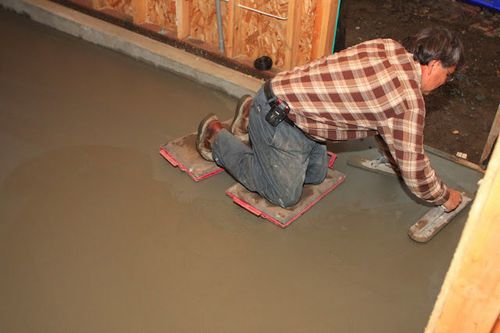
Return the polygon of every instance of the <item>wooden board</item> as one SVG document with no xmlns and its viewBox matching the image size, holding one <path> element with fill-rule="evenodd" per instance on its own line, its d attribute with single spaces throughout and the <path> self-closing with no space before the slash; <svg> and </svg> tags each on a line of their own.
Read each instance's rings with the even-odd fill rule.
<svg viewBox="0 0 500 333">
<path fill-rule="evenodd" d="M 297 40 L 297 47 L 295 51 L 295 56 L 292 60 L 292 65 L 298 65 L 307 63 L 312 60 L 312 51 L 315 23 L 318 18 L 316 14 L 319 0 L 305 0 L 302 2 L 302 7 L 298 14 L 300 22 L 298 24 L 300 28 L 296 30 Z"/>
<path fill-rule="evenodd" d="M 160 147 L 160 155 L 164 157 L 172 166 L 177 167 L 182 171 L 186 173 L 196 182 L 209 178 L 224 171 L 224 169 L 218 166 L 213 162 L 203 159 L 198 152 L 196 148 L 196 141 L 197 131 L 171 141 Z M 225 120 L 222 123 L 225 128 L 229 128 L 232 120 Z"/>
<path fill-rule="evenodd" d="M 175 0 L 132 0 L 132 7 L 134 16 L 133 19 L 134 23 L 143 27 L 148 28 L 156 32 L 165 33 L 169 32 L 175 35 L 177 31 L 176 18 L 176 13 L 177 9 Z"/>
<path fill-rule="evenodd" d="M 345 175 L 338 171 L 329 169 L 326 179 L 320 185 L 305 185 L 300 201 L 292 207 L 288 208 L 283 208 L 272 204 L 258 194 L 245 189 L 241 184 L 237 183 L 226 190 L 226 194 L 232 198 L 234 202 L 250 212 L 267 220 L 283 228 L 287 227 L 314 206 L 320 200 L 333 190 L 345 180 Z"/>
<path fill-rule="evenodd" d="M 213 162 L 208 161 L 202 158 L 195 147 L 196 133 L 193 133 L 169 142 L 160 148 L 160 153 L 172 166 L 177 167 L 182 171 L 188 174 L 196 182 L 209 178 L 224 171 L 224 170 Z"/>
<path fill-rule="evenodd" d="M 317 4 L 315 24 L 312 38 L 313 42 L 311 54 L 311 59 L 316 59 L 331 53 L 333 39 L 336 26 L 338 6 L 338 0 L 334 0 L 328 1 L 324 0 L 320 0 Z"/>
<path fill-rule="evenodd" d="M 201 0 L 193 0 L 190 7 L 190 38 L 214 45 L 217 45 L 218 40 L 216 19 L 215 0 L 211 1 Z"/>
<path fill-rule="evenodd" d="M 484 165 L 487 160 L 490 156 L 493 150 L 493 148 L 498 139 L 500 132 L 500 105 L 499 105 L 493 122 L 484 148 L 480 159 L 480 165 Z"/>
<path fill-rule="evenodd" d="M 132 0 L 93 0 L 93 7 L 98 10 L 111 9 L 116 10 L 116 11 L 131 17 L 133 16 L 132 4 Z"/>
<path fill-rule="evenodd" d="M 430 333 L 486 333 L 498 331 L 498 319 L 500 307 L 500 211 L 498 198 L 500 198 L 500 150 L 497 145 L 470 212 L 463 232 L 425 332 Z"/>
<path fill-rule="evenodd" d="M 176 0 L 147 0 L 147 15 L 146 19 L 148 23 L 152 23 L 170 31 L 175 32 L 177 28 L 176 23 Z"/>
</svg>

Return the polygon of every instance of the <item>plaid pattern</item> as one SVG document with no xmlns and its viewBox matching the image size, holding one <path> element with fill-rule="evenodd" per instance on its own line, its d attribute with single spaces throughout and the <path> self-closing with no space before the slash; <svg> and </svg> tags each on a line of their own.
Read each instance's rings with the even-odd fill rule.
<svg viewBox="0 0 500 333">
<path fill-rule="evenodd" d="M 339 53 L 318 59 L 306 65 L 278 74 L 271 82 L 273 90 L 276 96 L 286 101 L 291 108 L 289 118 L 306 133 L 320 140 L 342 140 L 357 139 L 378 134 L 382 136 L 399 168 L 405 183 L 416 196 L 428 202 L 438 205 L 446 202 L 449 196 L 446 185 L 441 181 L 430 164 L 423 147 L 423 135 L 425 116 L 425 105 L 420 88 L 421 74 L 420 66 L 400 44 L 390 39 L 377 39 L 356 45 Z"/>
</svg>

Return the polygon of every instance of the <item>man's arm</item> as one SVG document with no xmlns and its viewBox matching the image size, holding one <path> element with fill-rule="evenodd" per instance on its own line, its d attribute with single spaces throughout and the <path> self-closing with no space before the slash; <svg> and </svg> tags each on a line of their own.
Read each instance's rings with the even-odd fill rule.
<svg viewBox="0 0 500 333">
<path fill-rule="evenodd" d="M 402 177 L 409 190 L 419 198 L 435 205 L 439 205 L 443 204 L 447 210 L 453 210 L 460 202 L 457 203 L 457 191 L 448 188 L 441 180 L 433 169 L 427 156 L 424 151 L 423 140 L 423 123 L 424 119 L 418 110 L 408 110 L 393 118 L 388 119 L 386 124 L 378 128 L 379 133 L 387 145 L 392 156 L 399 168 Z"/>
</svg>

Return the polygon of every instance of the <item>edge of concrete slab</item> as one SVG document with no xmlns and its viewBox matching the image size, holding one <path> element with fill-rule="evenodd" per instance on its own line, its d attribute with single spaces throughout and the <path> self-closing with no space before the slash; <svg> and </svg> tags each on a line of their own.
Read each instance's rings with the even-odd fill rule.
<svg viewBox="0 0 500 333">
<path fill-rule="evenodd" d="M 427 153 L 431 153 L 435 155 L 448 160 L 455 163 L 476 171 L 480 173 L 485 174 L 486 170 L 484 169 L 479 165 L 464 159 L 459 158 L 453 155 L 432 147 L 425 145 L 424 148 Z"/>
<path fill-rule="evenodd" d="M 215 63 L 208 60 L 125 29 L 87 15 L 47 0 L 0 0 L 0 5 L 21 14 L 26 14 L 33 20 L 87 41 L 128 55 L 142 61 L 150 63 L 201 83 L 223 91 L 232 96 L 239 97 L 245 94 L 255 93 L 261 86 L 263 81 Z"/>
</svg>

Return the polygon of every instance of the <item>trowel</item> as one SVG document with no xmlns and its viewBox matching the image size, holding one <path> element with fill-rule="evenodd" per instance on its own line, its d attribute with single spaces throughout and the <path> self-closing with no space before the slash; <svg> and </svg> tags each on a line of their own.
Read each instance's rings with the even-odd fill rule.
<svg viewBox="0 0 500 333">
<path fill-rule="evenodd" d="M 434 207 L 430 209 L 414 224 L 409 229 L 408 234 L 410 238 L 417 242 L 427 242 L 433 238 L 441 229 L 451 222 L 453 218 L 461 212 L 471 202 L 471 198 L 464 193 L 462 193 L 462 202 L 456 209 L 450 212 L 446 212 L 443 206 Z M 396 177 L 396 173 L 384 158 L 374 159 L 370 160 L 359 156 L 355 156 L 348 159 L 347 164 L 354 167 L 380 174 Z"/>
<path fill-rule="evenodd" d="M 347 164 L 354 167 L 384 175 L 396 177 L 396 173 L 390 165 L 386 158 L 382 156 L 376 159 L 369 159 L 358 156 L 352 156 L 347 159 Z"/>
<path fill-rule="evenodd" d="M 409 229 L 408 234 L 410 238 L 417 242 L 425 243 L 430 240 L 457 215 L 471 202 L 471 198 L 462 193 L 462 202 L 456 209 L 450 212 L 446 212 L 443 206 L 438 206 L 432 208 L 414 224 Z"/>
</svg>

